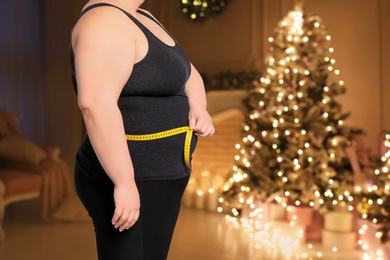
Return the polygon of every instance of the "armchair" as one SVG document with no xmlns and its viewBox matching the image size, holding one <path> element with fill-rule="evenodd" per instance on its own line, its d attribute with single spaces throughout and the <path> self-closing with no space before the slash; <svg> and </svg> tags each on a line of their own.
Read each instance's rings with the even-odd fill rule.
<svg viewBox="0 0 390 260">
<path fill-rule="evenodd" d="M 63 201 L 73 194 L 71 176 L 67 164 L 59 158 L 60 150 L 57 148 L 53 148 L 44 150 L 35 144 L 25 139 L 21 132 L 18 121 L 14 115 L 4 110 L 0 109 L 0 242 L 5 240 L 5 233 L 3 227 L 3 222 L 6 206 L 12 203 L 37 198 L 41 199 L 41 212 L 43 221 L 50 221 L 53 214 Z"/>
</svg>

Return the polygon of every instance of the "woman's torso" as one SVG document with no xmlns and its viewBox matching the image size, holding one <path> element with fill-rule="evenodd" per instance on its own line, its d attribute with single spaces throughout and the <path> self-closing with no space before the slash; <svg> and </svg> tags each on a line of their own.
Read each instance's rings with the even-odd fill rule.
<svg viewBox="0 0 390 260">
<path fill-rule="evenodd" d="M 185 54 L 176 41 L 174 45 L 168 45 L 155 36 L 148 28 L 128 13 L 122 10 L 140 29 L 147 39 L 148 49 L 146 56 L 135 64 L 127 82 L 124 86 L 118 101 L 118 106 L 122 114 L 126 134 L 148 134 L 188 125 L 188 116 L 189 108 L 188 99 L 185 93 L 185 84 L 190 74 L 190 64 Z M 170 179 L 184 177 L 188 175 L 190 171 L 185 165 L 183 156 L 184 134 L 167 138 L 143 142 L 128 141 L 128 143 L 137 179 Z M 104 172 L 94 152 L 88 136 L 83 143 L 77 155 L 77 162 L 88 172 Z M 77 84 L 74 65 L 74 55 L 72 51 L 73 80 L 75 90 L 77 94 Z M 157 23 L 152 17 L 138 9 L 138 13 Z M 87 7 L 82 14 L 93 8 L 108 4 L 98 4 Z M 196 142 L 195 137 L 191 147 L 194 151 Z"/>
</svg>

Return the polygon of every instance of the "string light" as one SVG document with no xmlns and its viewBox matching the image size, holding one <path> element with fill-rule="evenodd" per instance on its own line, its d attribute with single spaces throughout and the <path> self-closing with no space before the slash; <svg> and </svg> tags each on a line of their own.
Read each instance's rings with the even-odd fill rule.
<svg viewBox="0 0 390 260">
<path fill-rule="evenodd" d="M 215 0 L 211 1 L 203 0 L 195 0 L 191 1 L 187 0 L 181 0 L 182 12 L 190 18 L 190 19 L 195 21 L 202 20 L 206 17 L 207 17 L 213 14 L 217 14 L 221 12 L 227 4 L 230 1 L 226 0 Z"/>
</svg>

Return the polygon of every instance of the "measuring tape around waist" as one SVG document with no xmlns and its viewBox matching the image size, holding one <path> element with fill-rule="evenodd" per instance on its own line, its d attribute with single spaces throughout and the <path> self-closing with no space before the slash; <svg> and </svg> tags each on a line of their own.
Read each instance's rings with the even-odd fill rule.
<svg viewBox="0 0 390 260">
<path fill-rule="evenodd" d="M 188 125 L 183 127 L 180 127 L 160 132 L 150 134 L 134 135 L 126 134 L 126 140 L 131 141 L 146 141 L 164 138 L 176 135 L 183 133 L 187 133 L 186 134 L 184 145 L 184 159 L 186 164 L 188 168 L 191 168 L 190 157 L 190 152 L 192 136 L 193 130 L 189 129 Z"/>
</svg>

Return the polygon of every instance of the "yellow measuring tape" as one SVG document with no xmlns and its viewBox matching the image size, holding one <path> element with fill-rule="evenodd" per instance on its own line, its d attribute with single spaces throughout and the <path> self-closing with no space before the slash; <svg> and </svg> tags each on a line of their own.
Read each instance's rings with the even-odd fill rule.
<svg viewBox="0 0 390 260">
<path fill-rule="evenodd" d="M 188 125 L 183 127 L 180 127 L 172 129 L 165 131 L 149 134 L 137 135 L 132 135 L 126 134 L 126 140 L 135 141 L 146 141 L 164 138 L 176 135 L 183 133 L 186 133 L 186 136 L 184 146 L 184 159 L 186 164 L 188 168 L 191 168 L 190 157 L 190 152 L 191 142 L 193 130 L 189 129 Z"/>
</svg>

